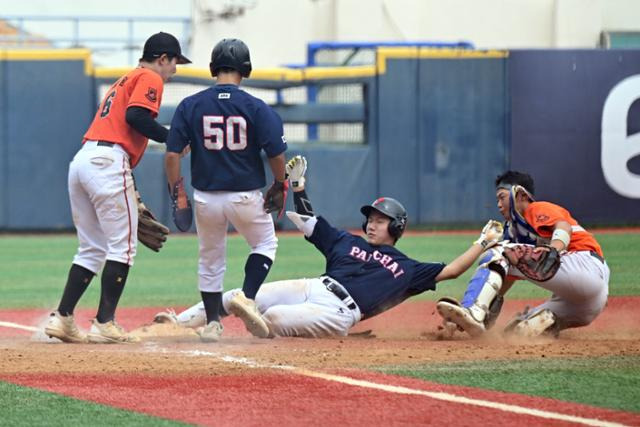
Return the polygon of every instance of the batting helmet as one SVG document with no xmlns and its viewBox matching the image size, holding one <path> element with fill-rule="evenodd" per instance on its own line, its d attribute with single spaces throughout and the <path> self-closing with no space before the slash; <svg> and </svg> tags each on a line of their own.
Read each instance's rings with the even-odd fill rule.
<svg viewBox="0 0 640 427">
<path fill-rule="evenodd" d="M 244 77 L 249 77 L 252 68 L 249 49 L 245 43 L 238 39 L 223 39 L 215 45 L 212 51 L 210 67 L 213 75 L 216 76 L 217 72 L 220 68 L 229 68 L 238 71 Z"/>
<path fill-rule="evenodd" d="M 387 197 L 382 197 L 377 199 L 370 205 L 361 206 L 360 212 L 368 219 L 369 215 L 373 209 L 390 218 L 391 220 L 388 226 L 388 232 L 396 241 L 401 237 L 406 227 L 407 221 L 407 214 L 405 208 L 395 199 Z M 362 229 L 366 234 L 367 221 L 366 218 L 362 225 Z"/>
</svg>

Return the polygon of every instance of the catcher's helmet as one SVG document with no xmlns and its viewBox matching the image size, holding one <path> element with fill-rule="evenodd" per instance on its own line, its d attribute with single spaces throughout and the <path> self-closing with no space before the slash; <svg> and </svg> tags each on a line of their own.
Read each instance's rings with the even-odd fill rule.
<svg viewBox="0 0 640 427">
<path fill-rule="evenodd" d="M 210 67 L 214 77 L 220 68 L 229 68 L 238 71 L 244 77 L 249 77 L 252 68 L 249 49 L 245 43 L 238 39 L 223 39 L 215 45 L 212 51 Z"/>
<path fill-rule="evenodd" d="M 391 220 L 388 226 L 388 232 L 396 241 L 401 237 L 406 227 L 407 221 L 407 214 L 405 208 L 395 199 L 387 197 L 382 197 L 377 199 L 370 205 L 366 205 L 361 207 L 360 211 L 366 218 L 362 225 L 362 229 L 366 234 L 367 220 L 372 210 L 375 210 L 390 218 Z"/>
</svg>

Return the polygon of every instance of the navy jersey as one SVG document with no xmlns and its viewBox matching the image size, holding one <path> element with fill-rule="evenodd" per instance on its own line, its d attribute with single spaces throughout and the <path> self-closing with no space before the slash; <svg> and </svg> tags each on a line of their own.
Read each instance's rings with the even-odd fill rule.
<svg viewBox="0 0 640 427">
<path fill-rule="evenodd" d="M 184 99 L 177 108 L 174 116 L 166 145 L 169 152 L 180 153 L 187 145 L 191 145 L 191 163 L 192 187 L 204 191 L 244 191 L 262 188 L 266 185 L 264 166 L 260 154 L 262 149 L 270 159 L 286 151 L 282 120 L 266 103 L 230 84 L 214 86 Z"/>
<path fill-rule="evenodd" d="M 398 304 L 408 298 L 428 290 L 435 290 L 435 278 L 446 265 L 442 263 L 422 263 L 408 257 L 394 247 L 389 245 L 373 246 L 364 239 L 333 227 L 321 217 L 319 217 L 312 234 L 308 239 L 312 243 L 323 253 L 326 259 L 326 274 L 339 282 L 345 287 L 360 309 L 364 319 L 380 313 Z"/>
</svg>

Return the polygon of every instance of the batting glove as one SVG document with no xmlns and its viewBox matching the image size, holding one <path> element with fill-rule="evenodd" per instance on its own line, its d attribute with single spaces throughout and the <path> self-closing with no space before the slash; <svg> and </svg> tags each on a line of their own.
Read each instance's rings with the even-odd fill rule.
<svg viewBox="0 0 640 427">
<path fill-rule="evenodd" d="M 298 154 L 288 161 L 286 165 L 286 172 L 291 185 L 292 190 L 295 192 L 304 190 L 305 184 L 305 175 L 307 168 L 307 163 L 306 158 Z"/>
</svg>

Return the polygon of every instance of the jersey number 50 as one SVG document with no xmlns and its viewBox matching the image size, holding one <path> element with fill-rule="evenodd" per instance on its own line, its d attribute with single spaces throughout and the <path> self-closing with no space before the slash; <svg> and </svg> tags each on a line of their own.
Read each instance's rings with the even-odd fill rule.
<svg viewBox="0 0 640 427">
<path fill-rule="evenodd" d="M 203 124 L 204 146 L 210 150 L 219 150 L 223 149 L 225 142 L 228 149 L 233 151 L 246 149 L 247 145 L 247 124 L 245 118 L 241 116 L 231 116 L 226 118 L 223 116 L 203 116 Z"/>
</svg>

